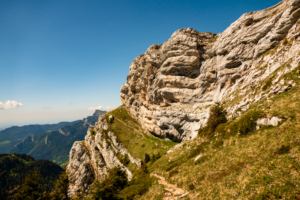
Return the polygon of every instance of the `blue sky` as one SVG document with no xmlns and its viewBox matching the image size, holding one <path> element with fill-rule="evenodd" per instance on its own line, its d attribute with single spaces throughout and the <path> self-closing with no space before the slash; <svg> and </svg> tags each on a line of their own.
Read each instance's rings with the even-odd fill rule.
<svg viewBox="0 0 300 200">
<path fill-rule="evenodd" d="M 161 44 L 169 38 L 173 32 L 181 28 L 191 27 L 202 32 L 211 32 L 218 33 L 223 31 L 244 13 L 263 9 L 276 4 L 280 0 L 226 0 L 205 1 L 197 0 L 75 0 L 33 0 L 29 1 L 17 0 L 0 0 L 0 129 L 15 125 L 55 123 L 61 121 L 69 121 L 82 118 L 94 112 L 88 108 L 101 106 L 105 109 L 121 105 L 119 94 L 121 85 L 125 83 L 130 64 L 134 58 L 143 53 L 154 43 Z M 17 101 L 12 103 L 6 101 Z"/>
</svg>

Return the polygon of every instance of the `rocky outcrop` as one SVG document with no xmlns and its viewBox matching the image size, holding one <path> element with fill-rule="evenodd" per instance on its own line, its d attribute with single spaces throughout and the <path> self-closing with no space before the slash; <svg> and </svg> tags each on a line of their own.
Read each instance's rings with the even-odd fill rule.
<svg viewBox="0 0 300 200">
<path fill-rule="evenodd" d="M 129 180 L 132 178 L 132 174 L 130 170 L 119 160 L 118 155 L 123 155 L 127 154 L 129 159 L 131 163 L 134 163 L 138 166 L 140 166 L 140 160 L 133 157 L 118 141 L 117 136 L 113 132 L 108 130 L 110 126 L 105 117 L 106 116 L 100 116 L 98 122 L 96 122 L 95 126 L 90 126 L 88 130 L 84 141 L 79 142 L 75 142 L 70 152 L 70 157 L 69 164 L 67 167 L 67 171 L 69 174 L 69 180 L 70 184 L 69 191 L 70 196 L 73 197 L 79 189 L 84 194 L 86 194 L 88 190 L 90 185 L 94 179 L 101 179 L 107 174 L 109 169 L 119 166 L 125 171 Z"/>
<path fill-rule="evenodd" d="M 240 101 L 233 105 L 228 105 L 228 113 L 233 116 L 238 109 L 247 110 L 250 103 L 267 98 L 269 94 L 278 94 L 292 87 L 292 82 L 285 88 L 271 88 L 270 93 L 263 92 L 256 94 L 252 89 L 264 80 L 275 73 L 276 79 L 274 83 L 280 81 L 281 77 L 297 67 L 300 61 L 300 31 L 300 0 L 285 0 L 272 7 L 261 11 L 247 13 L 242 16 L 222 33 L 216 35 L 212 33 L 201 33 L 191 28 L 181 29 L 173 33 L 170 39 L 161 45 L 154 44 L 143 54 L 137 57 L 130 66 L 130 71 L 126 82 L 121 88 L 121 100 L 131 115 L 141 123 L 149 132 L 162 138 L 169 138 L 176 141 L 180 141 L 195 138 L 199 127 L 205 124 L 209 114 L 208 106 L 217 101 L 227 102 L 234 99 L 237 95 L 241 97 Z"/>
<path fill-rule="evenodd" d="M 284 79 L 282 79 L 279 84 L 273 85 L 270 89 L 270 93 L 275 94 L 279 94 L 284 92 L 290 89 L 294 86 L 296 85 L 294 81 L 292 81 L 292 80 L 287 83 L 286 83 Z"/>
<path fill-rule="evenodd" d="M 271 126 L 277 126 L 284 120 L 282 119 L 277 117 L 273 117 L 271 118 L 267 118 L 259 119 L 256 123 L 258 124 L 256 125 Z"/>
</svg>

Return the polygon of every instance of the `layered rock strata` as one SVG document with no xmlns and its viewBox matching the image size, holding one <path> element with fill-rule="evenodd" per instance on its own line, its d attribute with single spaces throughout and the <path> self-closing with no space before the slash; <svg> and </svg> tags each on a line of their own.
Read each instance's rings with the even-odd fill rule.
<svg viewBox="0 0 300 200">
<path fill-rule="evenodd" d="M 140 166 L 140 160 L 135 158 L 119 143 L 116 135 L 112 131 L 108 131 L 109 127 L 109 124 L 105 118 L 105 116 L 100 116 L 98 122 L 96 122 L 95 126 L 90 126 L 88 130 L 84 141 L 75 142 L 70 152 L 70 157 L 69 164 L 67 167 L 67 171 L 69 174 L 69 180 L 70 184 L 69 189 L 69 194 L 72 198 L 78 190 L 85 194 L 87 193 L 90 186 L 94 179 L 101 179 L 107 174 L 109 169 L 119 166 L 125 171 L 129 180 L 132 178 L 132 174 L 130 170 L 121 162 L 117 156 L 117 154 L 123 155 L 127 154 L 129 159 L 131 163 L 134 163 L 138 166 Z"/>
<path fill-rule="evenodd" d="M 191 28 L 181 29 L 173 33 L 170 39 L 161 45 L 155 44 L 149 47 L 145 54 L 138 56 L 131 64 L 127 81 L 121 88 L 121 100 L 131 115 L 141 123 L 143 127 L 151 133 L 162 138 L 169 138 L 176 141 L 180 141 L 195 138 L 199 127 L 205 124 L 209 114 L 209 105 L 217 101 L 229 101 L 235 98 L 234 94 L 238 91 L 243 98 L 235 105 L 228 106 L 228 112 L 233 116 L 238 109 L 246 110 L 250 103 L 269 97 L 265 93 L 255 94 L 250 90 L 277 70 L 278 80 L 274 80 L 273 84 L 277 83 L 281 76 L 296 68 L 300 61 L 300 36 L 300 0 L 285 0 L 276 5 L 261 11 L 247 13 L 242 16 L 222 33 L 216 35 L 211 33 L 201 33 Z M 290 88 L 292 84 L 278 91 L 284 91 Z M 281 66 L 288 63 L 288 67 Z"/>
</svg>

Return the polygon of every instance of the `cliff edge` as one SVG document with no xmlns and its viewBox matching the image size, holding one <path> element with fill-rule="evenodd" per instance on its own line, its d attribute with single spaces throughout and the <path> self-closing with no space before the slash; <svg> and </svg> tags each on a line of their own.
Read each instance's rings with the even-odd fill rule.
<svg viewBox="0 0 300 200">
<path fill-rule="evenodd" d="M 287 62 L 290 68 L 285 67 L 279 76 L 296 68 L 300 60 L 299 54 L 300 0 L 285 0 L 276 5 L 261 11 L 247 13 L 242 16 L 222 33 L 216 35 L 211 33 L 201 33 L 191 28 L 181 29 L 173 33 L 170 39 L 161 45 L 155 44 L 149 47 L 145 54 L 138 56 L 131 64 L 127 82 L 121 87 L 121 100 L 131 115 L 141 123 L 143 127 L 151 133 L 162 138 L 169 138 L 175 141 L 180 141 L 195 138 L 200 125 L 205 125 L 209 114 L 209 105 L 219 101 L 227 103 L 236 97 L 234 93 L 239 90 L 240 100 L 233 105 L 227 104 L 227 111 L 234 117 L 236 110 L 247 110 L 247 107 L 251 102 L 268 97 L 262 93 L 252 96 L 242 96 L 252 92 L 253 87 L 263 81 Z M 286 89 L 279 86 L 273 93 Z M 286 83 L 286 87 L 292 87 L 293 82 Z"/>
</svg>

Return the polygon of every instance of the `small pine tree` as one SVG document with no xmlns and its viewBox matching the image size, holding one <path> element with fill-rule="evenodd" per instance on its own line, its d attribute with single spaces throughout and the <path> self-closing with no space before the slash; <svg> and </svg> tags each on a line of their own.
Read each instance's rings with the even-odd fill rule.
<svg viewBox="0 0 300 200">
<path fill-rule="evenodd" d="M 159 160 L 157 159 L 161 158 L 161 156 L 159 152 L 155 155 L 155 160 Z"/>
<path fill-rule="evenodd" d="M 227 117 L 226 119 L 227 112 L 224 107 L 223 105 L 218 102 L 213 106 L 211 107 L 210 111 L 210 115 L 207 122 L 207 126 L 211 134 L 212 133 L 213 133 L 219 124 L 226 123 L 227 121 Z"/>
<path fill-rule="evenodd" d="M 147 164 L 145 162 L 141 161 L 140 174 L 143 175 L 148 173 L 148 171 Z"/>
<path fill-rule="evenodd" d="M 68 176 L 67 172 L 64 172 L 60 174 L 58 179 L 55 182 L 54 189 L 51 193 L 51 195 L 52 199 L 57 200 L 68 200 L 70 199 L 68 195 L 68 191 L 69 183 Z"/>
<path fill-rule="evenodd" d="M 116 167 L 118 168 L 111 169 L 107 178 L 102 182 L 101 183 L 97 180 L 95 180 L 92 187 L 91 188 L 89 196 L 92 198 L 90 199 L 99 200 L 119 200 L 118 196 L 121 191 L 128 183 L 128 182 L 125 171 L 123 171 L 120 167 Z"/>
<path fill-rule="evenodd" d="M 45 186 L 41 185 L 42 181 L 43 180 L 41 175 L 36 171 L 32 172 L 34 173 L 28 173 L 28 174 L 25 178 L 22 184 L 15 195 L 13 199 L 16 200 L 31 200 L 36 199 L 43 198 L 43 196 L 47 196 L 47 194 L 42 194 L 43 188 Z"/>
<path fill-rule="evenodd" d="M 149 163 L 147 162 L 151 161 L 150 155 L 146 153 L 145 154 L 145 158 L 144 159 L 145 163 Z"/>
</svg>

